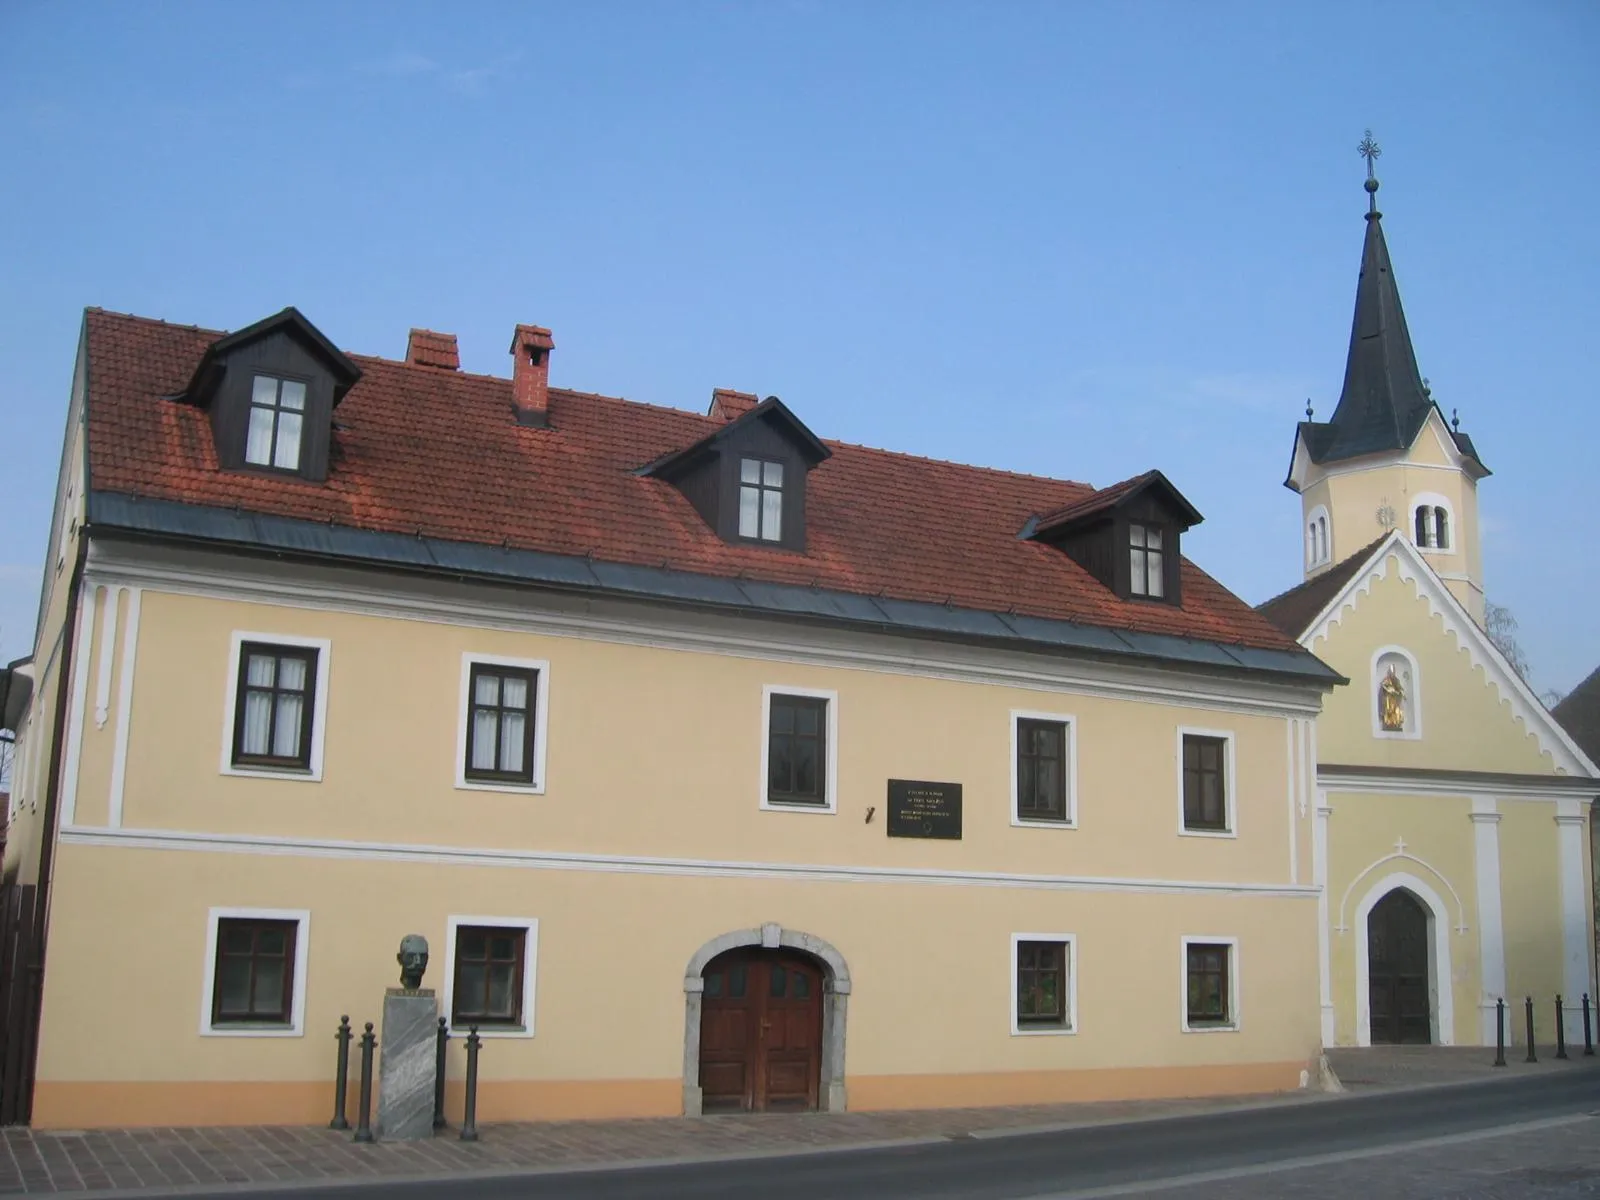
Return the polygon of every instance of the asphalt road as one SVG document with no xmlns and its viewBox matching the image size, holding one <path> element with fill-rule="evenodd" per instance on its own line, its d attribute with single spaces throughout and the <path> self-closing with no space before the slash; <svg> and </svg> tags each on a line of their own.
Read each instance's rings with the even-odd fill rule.
<svg viewBox="0 0 1600 1200">
<path fill-rule="evenodd" d="M 1313 1103 L 1030 1134 L 947 1139 L 934 1143 L 727 1161 L 540 1174 L 249 1191 L 250 1200 L 354 1200 L 380 1196 L 388 1200 L 630 1200 L 678 1196 L 718 1200 L 881 1200 L 885 1198 L 957 1198 L 981 1200 L 1044 1196 L 1337 1153 L 1366 1150 L 1587 1112 L 1600 1108 L 1600 1074 L 1587 1072 L 1379 1094 L 1346 1096 Z"/>
</svg>

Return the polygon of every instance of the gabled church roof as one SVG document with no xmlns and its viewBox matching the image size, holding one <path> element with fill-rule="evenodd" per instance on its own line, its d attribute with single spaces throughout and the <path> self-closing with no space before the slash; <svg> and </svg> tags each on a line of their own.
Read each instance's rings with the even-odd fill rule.
<svg viewBox="0 0 1600 1200">
<path fill-rule="evenodd" d="M 1329 567 L 1314 577 L 1258 605 L 1257 611 L 1290 637 L 1299 640 L 1355 575 L 1372 557 L 1376 549 L 1389 535 L 1385 533 L 1355 553 Z"/>
<path fill-rule="evenodd" d="M 1599 667 L 1552 709 L 1552 714 L 1591 759 L 1600 762 L 1600 669 Z"/>
<path fill-rule="evenodd" d="M 1303 421 L 1298 430 L 1312 461 L 1318 464 L 1410 448 L 1435 404 L 1420 374 L 1376 204 L 1377 179 L 1369 177 L 1365 184 L 1370 198 L 1362 260 L 1344 381 L 1337 407 L 1330 422 Z M 1456 446 L 1484 475 L 1489 473 L 1478 458 L 1469 437 L 1453 431 Z"/>
</svg>

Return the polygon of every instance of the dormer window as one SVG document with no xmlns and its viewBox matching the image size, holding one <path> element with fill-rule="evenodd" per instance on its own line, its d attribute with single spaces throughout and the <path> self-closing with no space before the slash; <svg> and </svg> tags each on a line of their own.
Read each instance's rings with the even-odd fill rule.
<svg viewBox="0 0 1600 1200">
<path fill-rule="evenodd" d="M 1130 558 L 1130 592 L 1136 596 L 1159 598 L 1164 596 L 1165 570 L 1163 560 L 1163 532 L 1161 527 L 1134 522 L 1129 523 Z"/>
<path fill-rule="evenodd" d="M 298 472 L 307 391 L 305 382 L 257 374 L 253 380 L 245 453 L 245 463 Z"/>
<path fill-rule="evenodd" d="M 775 542 L 782 541 L 783 481 L 784 469 L 782 463 L 743 457 L 740 464 L 739 510 L 739 537 Z"/>
</svg>

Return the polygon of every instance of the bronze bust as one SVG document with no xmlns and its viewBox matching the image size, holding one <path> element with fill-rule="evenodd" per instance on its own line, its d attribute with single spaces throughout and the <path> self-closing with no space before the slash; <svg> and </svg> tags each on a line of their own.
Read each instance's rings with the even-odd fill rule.
<svg viewBox="0 0 1600 1200">
<path fill-rule="evenodd" d="M 428 943 L 422 935 L 408 934 L 401 941 L 397 959 L 401 967 L 401 986 L 407 990 L 414 991 L 420 988 L 429 957 Z"/>
</svg>

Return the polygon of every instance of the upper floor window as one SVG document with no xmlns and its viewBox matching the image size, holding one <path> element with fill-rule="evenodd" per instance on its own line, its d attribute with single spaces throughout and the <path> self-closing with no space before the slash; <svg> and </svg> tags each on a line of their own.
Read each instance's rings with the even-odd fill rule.
<svg viewBox="0 0 1600 1200">
<path fill-rule="evenodd" d="M 1163 558 L 1163 531 L 1161 527 L 1134 522 L 1129 524 L 1130 554 L 1130 590 L 1133 595 L 1160 598 L 1165 595 L 1165 574 Z"/>
<path fill-rule="evenodd" d="M 782 540 L 783 490 L 784 466 L 778 462 L 744 457 L 740 463 L 739 508 L 739 533 L 741 537 L 775 542 Z"/>
<path fill-rule="evenodd" d="M 1231 738 L 1229 734 L 1204 731 L 1180 731 L 1182 814 L 1182 830 L 1186 833 L 1229 834 L 1233 832 L 1231 784 Z"/>
<path fill-rule="evenodd" d="M 486 780 L 530 784 L 534 781 L 534 748 L 537 671 L 493 664 L 476 663 L 471 666 L 470 711 L 467 732 L 465 777 L 470 780 Z"/>
<path fill-rule="evenodd" d="M 306 770 L 310 765 L 318 652 L 314 647 L 272 645 L 247 641 L 241 647 L 235 714 L 233 765 Z"/>
<path fill-rule="evenodd" d="M 1413 509 L 1413 524 L 1414 544 L 1423 549 L 1449 550 L 1453 548 L 1452 542 L 1451 513 L 1442 497 L 1429 496 L 1421 499 Z"/>
<path fill-rule="evenodd" d="M 762 807 L 831 812 L 835 810 L 836 736 L 836 693 L 768 686 L 764 691 L 765 739 L 762 755 Z"/>
<path fill-rule="evenodd" d="M 1041 714 L 1025 714 L 1013 712 L 1014 774 L 1014 796 L 1013 823 L 1069 825 L 1074 821 L 1072 789 L 1072 722 L 1070 718 Z"/>
<path fill-rule="evenodd" d="M 244 461 L 250 464 L 291 471 L 299 470 L 307 391 L 305 382 L 257 374 L 253 379 Z"/>
</svg>

